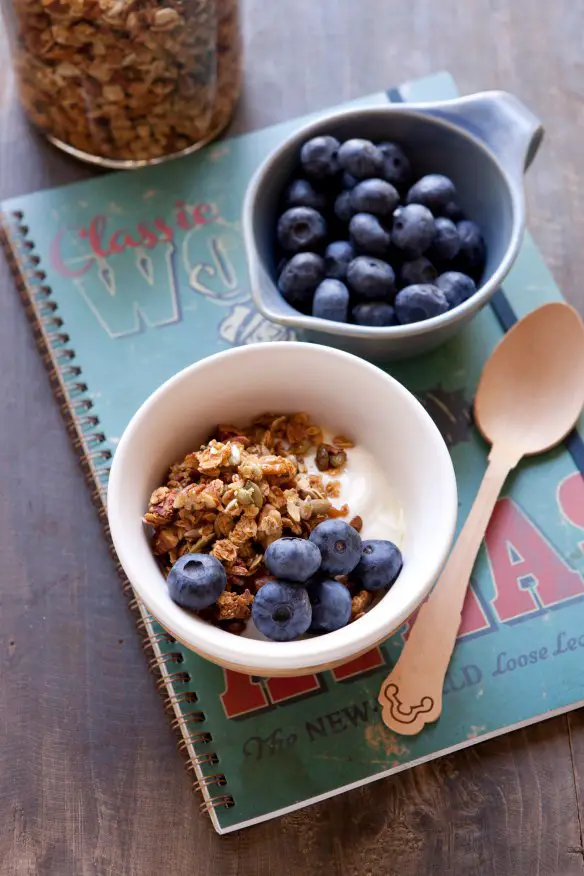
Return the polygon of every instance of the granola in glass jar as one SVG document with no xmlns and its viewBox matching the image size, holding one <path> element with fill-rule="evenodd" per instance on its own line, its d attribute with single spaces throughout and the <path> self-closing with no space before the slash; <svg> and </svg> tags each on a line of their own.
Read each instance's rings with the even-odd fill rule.
<svg viewBox="0 0 584 876">
<path fill-rule="evenodd" d="M 241 45 L 238 0 L 12 0 L 9 16 L 12 26 L 14 56 L 21 102 L 31 121 L 55 144 L 85 160 L 111 167 L 128 167 L 154 163 L 192 150 L 214 138 L 230 121 L 239 95 L 241 82 Z"/>
</svg>

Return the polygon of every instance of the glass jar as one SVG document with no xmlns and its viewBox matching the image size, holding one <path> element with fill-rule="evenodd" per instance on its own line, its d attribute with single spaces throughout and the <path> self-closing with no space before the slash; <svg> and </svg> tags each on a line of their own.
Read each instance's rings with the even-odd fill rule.
<svg viewBox="0 0 584 876">
<path fill-rule="evenodd" d="M 146 165 L 191 152 L 218 135 L 232 117 L 241 87 L 241 42 L 238 0 L 13 0 L 9 13 L 14 60 L 21 102 L 30 120 L 56 145 L 79 158 L 113 169 Z"/>
</svg>

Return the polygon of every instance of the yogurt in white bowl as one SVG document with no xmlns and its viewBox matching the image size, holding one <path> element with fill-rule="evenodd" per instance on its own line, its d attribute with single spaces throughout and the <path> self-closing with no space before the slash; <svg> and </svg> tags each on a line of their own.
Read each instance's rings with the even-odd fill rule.
<svg viewBox="0 0 584 876">
<path fill-rule="evenodd" d="M 353 659 L 390 635 L 426 597 L 438 575 L 452 543 L 457 514 L 457 493 L 454 471 L 446 445 L 426 411 L 409 391 L 380 369 L 348 353 L 316 344 L 271 343 L 235 348 L 210 357 L 179 372 L 156 390 L 135 414 L 121 438 L 113 461 L 108 490 L 108 516 L 114 545 L 125 572 L 138 596 L 159 623 L 184 645 L 213 662 L 243 673 L 267 676 L 309 674 Z M 166 582 L 152 551 L 142 519 L 152 491 L 162 483 L 169 465 L 206 441 L 219 422 L 245 423 L 267 410 L 291 413 L 302 411 L 334 434 L 348 435 L 356 445 L 348 453 L 348 464 L 341 478 L 343 501 L 364 520 L 362 537 L 394 539 L 404 555 L 404 566 L 394 586 L 362 617 L 338 631 L 290 642 L 261 641 L 254 637 L 238 637 L 181 608 L 170 599 Z"/>
</svg>

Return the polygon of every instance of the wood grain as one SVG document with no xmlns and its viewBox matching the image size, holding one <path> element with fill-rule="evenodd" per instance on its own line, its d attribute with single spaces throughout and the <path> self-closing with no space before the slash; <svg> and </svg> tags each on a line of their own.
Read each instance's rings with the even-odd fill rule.
<svg viewBox="0 0 584 876">
<path fill-rule="evenodd" d="M 584 863 L 578 801 L 584 799 L 584 720 L 580 714 L 549 721 L 234 836 L 218 837 L 202 817 L 150 676 L 92 507 L 11 280 L 1 262 L 0 373 L 0 865 L 0 876 L 270 876 L 295 876 L 308 869 L 346 876 L 468 876 L 583 876 Z M 531 227 L 568 299 L 583 311 L 584 234 L 582 133 L 584 129 L 584 62 L 581 50 L 584 8 L 571 0 L 538 5 L 527 0 L 414 0 L 401 4 L 372 0 L 280 0 L 276 3 L 243 0 L 248 69 L 245 92 L 233 131 L 258 127 L 443 68 L 451 69 L 464 92 L 500 86 L 515 92 L 543 118 L 549 133 L 527 180 Z M 4 54 L 0 74 L 0 195 L 5 197 L 82 178 L 91 173 L 50 147 L 25 125 L 17 109 Z"/>
</svg>

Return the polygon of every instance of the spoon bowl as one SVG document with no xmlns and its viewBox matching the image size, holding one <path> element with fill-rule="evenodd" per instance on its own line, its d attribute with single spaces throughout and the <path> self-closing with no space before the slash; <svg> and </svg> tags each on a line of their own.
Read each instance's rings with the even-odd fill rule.
<svg viewBox="0 0 584 876">
<path fill-rule="evenodd" d="M 504 337 L 486 363 L 477 389 L 474 407 L 475 424 L 485 439 L 493 445 L 509 445 L 521 455 L 531 455 L 546 451 L 561 441 L 572 428 L 584 404 L 584 324 L 577 311 L 563 302 L 544 304 L 518 322 Z"/>
</svg>

